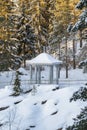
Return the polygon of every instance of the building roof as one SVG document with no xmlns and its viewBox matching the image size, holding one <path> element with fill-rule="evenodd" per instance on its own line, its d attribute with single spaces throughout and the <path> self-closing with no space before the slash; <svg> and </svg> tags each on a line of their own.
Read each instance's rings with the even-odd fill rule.
<svg viewBox="0 0 87 130">
<path fill-rule="evenodd" d="M 27 66 L 28 64 L 37 65 L 42 65 L 40 64 L 45 65 L 49 65 L 56 64 L 54 65 L 58 64 L 62 64 L 62 61 L 58 60 L 57 60 L 53 57 L 50 55 L 46 53 L 42 53 L 38 55 L 38 56 L 31 60 L 27 60 L 26 62 Z"/>
</svg>

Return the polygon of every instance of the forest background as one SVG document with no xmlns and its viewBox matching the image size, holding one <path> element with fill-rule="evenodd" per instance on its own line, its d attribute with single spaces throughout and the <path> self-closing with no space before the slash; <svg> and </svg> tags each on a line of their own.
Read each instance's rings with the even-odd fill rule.
<svg viewBox="0 0 87 130">
<path fill-rule="evenodd" d="M 81 11 L 76 10 L 75 7 L 78 2 L 78 0 L 31 0 L 5 0 L 7 1 L 0 0 L 0 70 L 7 70 L 10 68 L 15 69 L 19 67 L 22 62 L 24 62 L 24 66 L 26 66 L 26 60 L 34 57 L 38 54 L 45 51 L 52 54 L 56 57 L 64 62 L 66 69 L 67 70 L 68 70 L 69 63 L 72 64 L 70 60 L 68 52 L 68 41 L 73 40 L 73 45 L 72 50 L 69 50 L 70 51 L 72 51 L 73 64 L 73 68 L 76 68 L 75 53 L 75 47 L 74 42 L 76 33 L 71 33 L 67 32 L 67 30 L 68 26 L 72 24 L 74 25 L 76 22 Z M 82 40 L 81 35 L 82 37 L 81 29 L 77 35 L 77 36 L 80 40 L 80 48 L 82 45 Z M 66 73 L 66 78 L 67 76 L 67 72 Z"/>
</svg>

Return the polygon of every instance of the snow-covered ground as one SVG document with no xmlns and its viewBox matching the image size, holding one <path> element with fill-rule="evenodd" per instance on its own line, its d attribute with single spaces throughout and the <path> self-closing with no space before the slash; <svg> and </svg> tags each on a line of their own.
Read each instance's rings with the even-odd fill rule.
<svg viewBox="0 0 87 130">
<path fill-rule="evenodd" d="M 68 77 L 66 80 L 66 74 L 64 70 L 61 70 L 59 82 L 60 86 L 60 88 L 67 87 L 68 84 L 68 87 L 74 86 L 73 87 L 77 85 L 81 85 L 80 86 L 87 83 L 87 73 L 83 73 L 83 69 L 78 69 L 78 68 L 74 70 L 72 69 L 68 71 Z"/>
<path fill-rule="evenodd" d="M 68 72 L 68 76 L 69 74 L 68 79 L 69 80 L 87 80 L 87 73 L 83 73 L 83 69 L 77 69 L 79 68 L 75 69 L 70 69 Z M 65 70 L 61 70 L 60 78 L 61 80 L 66 79 L 66 77 L 65 74 L 66 76 Z"/>
<path fill-rule="evenodd" d="M 40 86 L 36 86 L 37 92 L 35 93 L 32 92 L 27 94 L 21 94 L 21 95 L 16 97 L 10 96 L 12 93 L 12 91 L 10 87 L 5 87 L 5 88 L 0 90 L 0 108 L 6 108 L 7 106 L 7 109 L 0 111 L 0 124 L 5 124 L 1 126 L 2 130 L 10 129 L 8 128 L 11 127 L 11 130 L 27 130 L 25 129 L 34 130 L 58 130 L 58 129 L 63 127 L 63 130 L 69 125 L 70 125 L 73 123 L 73 119 L 71 118 L 75 118 L 77 114 L 79 114 L 81 110 L 87 103 L 85 102 L 80 101 L 74 102 L 74 101 L 70 103 L 69 101 L 75 91 L 79 89 L 80 86 L 63 88 L 64 89 L 57 89 L 56 90 L 57 86 L 49 85 L 45 85 Z M 18 102 L 20 103 L 17 103 Z"/>
<path fill-rule="evenodd" d="M 61 128 L 63 128 L 63 130 L 65 130 L 66 127 L 73 124 L 73 118 L 75 118 L 80 112 L 82 107 L 83 109 L 87 104 L 87 102 L 85 102 L 78 100 L 75 103 L 74 101 L 70 102 L 70 99 L 75 91 L 76 91 L 81 87 L 87 86 L 83 83 L 83 85 L 77 84 L 70 87 L 70 84 L 68 87 L 68 84 L 65 88 L 59 89 L 58 90 L 58 85 L 37 85 L 35 86 L 36 90 L 34 93 L 34 90 L 28 93 L 24 94 L 23 93 L 19 96 L 11 96 L 13 92 L 12 87 L 13 86 L 5 86 L 4 88 L 0 89 L 0 129 L 3 130 L 57 130 Z M 83 75 L 82 70 L 77 69 L 75 70 L 70 70 L 69 72 L 69 76 L 68 80 L 72 79 L 73 80 L 86 80 L 87 78 L 87 74 L 84 74 Z M 3 82 L 12 80 L 12 74 L 14 74 L 14 72 L 9 72 L 8 76 L 6 71 L 5 73 L 1 73 L 0 79 L 0 83 L 1 81 Z M 21 76 L 21 80 L 27 80 L 29 77 L 28 72 L 21 69 L 22 72 L 23 70 L 24 75 Z M 65 78 L 65 72 L 63 69 L 61 72 L 61 78 L 59 79 L 64 80 Z M 25 85 L 25 88 L 24 88 L 26 91 L 26 86 L 28 90 L 30 86 Z"/>
</svg>

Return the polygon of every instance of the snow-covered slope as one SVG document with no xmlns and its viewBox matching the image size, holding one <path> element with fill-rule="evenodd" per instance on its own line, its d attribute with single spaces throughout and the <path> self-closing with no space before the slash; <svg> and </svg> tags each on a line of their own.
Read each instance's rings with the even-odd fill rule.
<svg viewBox="0 0 87 130">
<path fill-rule="evenodd" d="M 11 128 L 11 130 L 50 130 L 58 130 L 59 128 L 63 128 L 63 130 L 69 125 L 71 125 L 73 122 L 73 118 L 75 118 L 77 114 L 79 114 L 81 110 L 85 105 L 86 107 L 86 103 L 79 100 L 80 101 L 74 102 L 75 101 L 71 102 L 69 101 L 75 91 L 79 89 L 79 87 L 78 86 L 74 87 L 69 87 L 61 89 L 58 89 L 58 86 L 52 85 L 43 85 L 39 86 L 36 86 L 36 88 L 37 92 L 35 93 L 32 92 L 15 97 L 11 96 L 12 92 L 11 88 L 7 87 L 3 89 L 0 90 L 0 119 L 1 129 L 4 130 L 9 129 L 10 126 Z"/>
<path fill-rule="evenodd" d="M 83 109 L 87 104 L 87 102 L 85 102 L 78 100 L 75 103 L 74 101 L 70 102 L 70 99 L 75 91 L 76 91 L 81 87 L 86 85 L 84 84 L 80 86 L 80 84 L 75 84 L 71 86 L 69 85 L 68 87 L 68 85 L 64 88 L 58 89 L 59 86 L 57 85 L 35 85 L 35 91 L 28 91 L 28 93 L 21 93 L 21 95 L 19 96 L 10 96 L 13 94 L 13 90 L 12 87 L 14 86 L 7 86 L 4 88 L 0 89 L 0 129 L 3 130 L 8 130 L 6 129 L 13 130 L 59 130 L 60 128 L 64 128 L 61 130 L 65 130 L 66 127 L 73 124 L 73 118 L 75 118 L 80 112 L 82 107 Z M 82 70 L 77 69 L 75 70 L 70 70 L 69 73 L 69 79 L 82 79 L 82 78 L 86 80 L 87 74 L 83 74 L 82 71 Z M 29 73 L 22 69 L 19 70 L 23 73 L 25 74 L 21 76 L 21 80 L 27 80 L 29 76 Z M 10 71 L 9 76 L 6 77 L 6 73 L 2 73 L 1 76 L 0 76 L 3 82 L 5 78 L 9 80 L 11 79 L 12 74 Z M 28 85 L 30 84 L 24 84 L 23 87 L 24 90 L 31 89 L 33 87 Z M 65 72 L 63 69 L 61 72 L 61 79 L 63 80 L 65 77 Z"/>
</svg>

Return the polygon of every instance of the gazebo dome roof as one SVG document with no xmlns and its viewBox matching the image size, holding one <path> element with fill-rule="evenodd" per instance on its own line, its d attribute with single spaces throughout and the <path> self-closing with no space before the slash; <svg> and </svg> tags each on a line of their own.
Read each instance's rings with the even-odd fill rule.
<svg viewBox="0 0 87 130">
<path fill-rule="evenodd" d="M 46 53 L 42 53 L 40 54 L 36 57 L 31 60 L 27 60 L 26 62 L 27 66 L 28 64 L 37 65 L 42 64 L 43 65 L 47 64 L 45 65 L 58 64 L 62 64 L 62 61 L 58 60 L 57 60 L 50 55 Z"/>
</svg>

